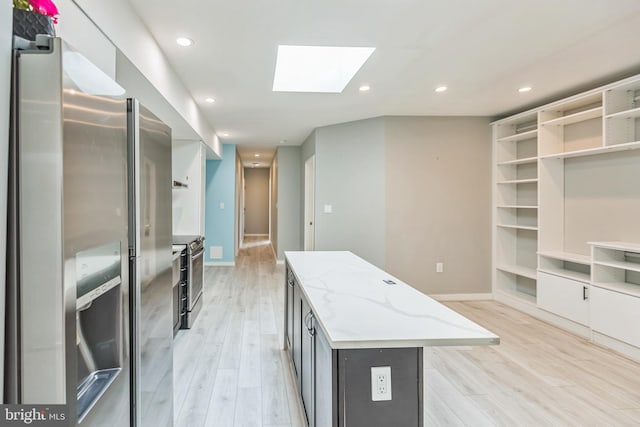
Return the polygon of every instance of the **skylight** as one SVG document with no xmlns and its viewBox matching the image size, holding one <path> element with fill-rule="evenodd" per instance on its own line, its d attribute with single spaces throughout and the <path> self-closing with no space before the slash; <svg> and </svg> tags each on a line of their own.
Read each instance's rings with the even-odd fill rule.
<svg viewBox="0 0 640 427">
<path fill-rule="evenodd" d="M 315 92 L 338 93 L 342 92 L 346 86 L 370 56 L 376 48 L 369 47 L 344 47 L 279 45 L 273 85 L 273 91 L 290 92 Z"/>
</svg>

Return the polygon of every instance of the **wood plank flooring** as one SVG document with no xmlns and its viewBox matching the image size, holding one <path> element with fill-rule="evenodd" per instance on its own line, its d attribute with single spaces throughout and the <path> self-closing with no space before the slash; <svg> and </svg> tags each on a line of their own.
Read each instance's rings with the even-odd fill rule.
<svg viewBox="0 0 640 427">
<path fill-rule="evenodd" d="M 425 348 L 425 426 L 640 426 L 640 364 L 494 301 L 447 303 L 450 307 L 501 336 L 500 346 Z M 174 424 L 179 427 L 224 426 L 304 426 L 291 372 L 282 345 L 284 266 L 275 264 L 270 244 L 253 240 L 241 250 L 235 267 L 205 267 L 204 307 L 193 329 L 179 332 L 175 340 L 174 359 Z"/>
<path fill-rule="evenodd" d="M 194 328 L 179 331 L 174 342 L 174 426 L 181 427 L 217 426 L 221 427 L 260 426 L 303 427 L 304 423 L 295 395 L 294 384 L 282 347 L 283 297 L 284 267 L 276 265 L 270 244 L 253 239 L 241 250 L 235 267 L 205 267 L 204 304 Z"/>
</svg>

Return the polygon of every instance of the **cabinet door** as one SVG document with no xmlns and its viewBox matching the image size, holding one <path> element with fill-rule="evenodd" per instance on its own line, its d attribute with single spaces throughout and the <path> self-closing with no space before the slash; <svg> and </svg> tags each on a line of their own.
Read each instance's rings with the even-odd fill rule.
<svg viewBox="0 0 640 427">
<path fill-rule="evenodd" d="M 316 323 L 314 318 L 315 342 L 315 385 L 314 389 L 315 401 L 314 406 L 315 420 L 315 427 L 333 427 L 333 413 L 335 401 L 333 393 L 334 391 L 333 385 L 334 373 L 332 350 L 320 327 Z"/>
<path fill-rule="evenodd" d="M 293 333 L 294 315 L 293 311 L 294 305 L 294 281 L 292 272 L 287 268 L 287 275 L 285 293 L 286 291 L 286 323 L 285 327 L 286 333 L 286 344 L 287 348 L 291 351 L 293 343 Z"/>
<path fill-rule="evenodd" d="M 591 306 L 592 329 L 595 331 L 635 346 L 640 348 L 640 298 L 600 288 L 592 286 Z"/>
<path fill-rule="evenodd" d="M 301 386 L 301 351 L 302 317 L 301 297 L 299 285 L 294 280 L 293 297 L 293 321 L 292 352 L 294 371 L 299 390 Z"/>
<path fill-rule="evenodd" d="M 573 321 L 584 325 L 588 325 L 589 318 L 588 291 L 589 285 L 584 283 L 558 276 L 540 272 L 538 273 L 537 294 L 537 303 L 540 308 Z"/>
<path fill-rule="evenodd" d="M 302 355 L 301 362 L 301 386 L 302 398 L 308 424 L 309 427 L 314 427 L 314 340 L 313 315 L 306 300 L 302 298 L 302 327 L 301 350 Z"/>
</svg>

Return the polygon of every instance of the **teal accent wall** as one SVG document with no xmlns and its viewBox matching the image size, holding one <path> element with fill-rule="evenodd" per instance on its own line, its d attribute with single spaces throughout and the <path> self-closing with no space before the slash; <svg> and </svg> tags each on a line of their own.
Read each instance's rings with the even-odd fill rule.
<svg viewBox="0 0 640 427">
<path fill-rule="evenodd" d="M 222 148 L 222 160 L 206 160 L 205 202 L 205 262 L 234 262 L 235 258 L 234 254 L 235 209 L 236 144 L 224 144 Z M 210 246 L 221 246 L 223 257 L 219 259 L 211 259 Z M 220 203 L 224 203 L 224 209 L 220 208 Z"/>
</svg>

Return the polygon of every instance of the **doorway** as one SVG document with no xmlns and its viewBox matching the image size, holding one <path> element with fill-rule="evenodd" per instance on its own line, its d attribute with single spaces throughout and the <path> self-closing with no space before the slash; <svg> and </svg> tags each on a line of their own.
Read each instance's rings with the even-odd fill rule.
<svg viewBox="0 0 640 427">
<path fill-rule="evenodd" d="M 270 215 L 270 170 L 267 168 L 244 168 L 244 230 L 243 248 L 248 240 L 253 242 L 258 241 L 269 241 Z"/>
<path fill-rule="evenodd" d="M 315 247 L 315 155 L 313 155 L 305 161 L 304 176 L 304 251 L 313 251 Z"/>
</svg>

